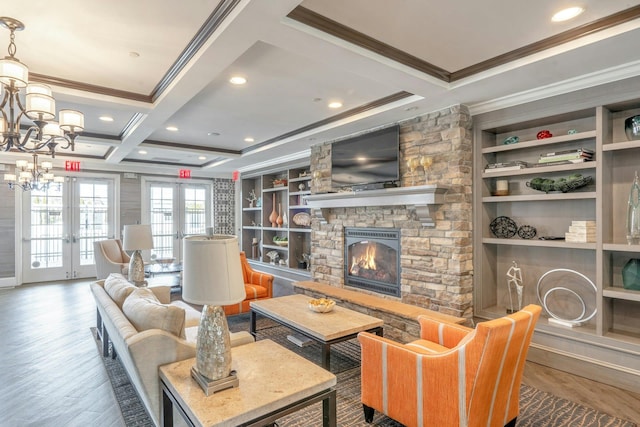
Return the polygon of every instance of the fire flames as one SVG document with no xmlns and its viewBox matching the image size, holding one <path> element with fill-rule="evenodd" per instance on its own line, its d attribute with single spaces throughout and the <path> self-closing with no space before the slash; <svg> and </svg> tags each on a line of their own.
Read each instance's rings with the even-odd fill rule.
<svg viewBox="0 0 640 427">
<path fill-rule="evenodd" d="M 363 254 L 358 257 L 352 257 L 352 261 L 350 269 L 351 274 L 357 275 L 359 270 L 363 269 L 376 271 L 377 270 L 375 258 L 376 254 L 376 249 L 375 245 L 369 244 Z"/>
</svg>

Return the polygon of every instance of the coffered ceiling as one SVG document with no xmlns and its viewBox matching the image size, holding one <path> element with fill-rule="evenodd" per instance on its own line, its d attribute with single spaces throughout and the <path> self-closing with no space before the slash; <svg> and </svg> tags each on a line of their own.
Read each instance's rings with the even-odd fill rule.
<svg viewBox="0 0 640 427">
<path fill-rule="evenodd" d="M 185 0 L 154 0 L 95 2 L 72 0 L 56 2 L 9 0 L 0 13 L 22 21 L 27 29 L 16 33 L 17 58 L 30 67 L 31 79 L 51 84 L 59 108 L 76 108 L 84 112 L 86 125 L 75 152 L 60 151 L 55 160 L 80 159 L 84 168 L 176 174 L 179 168 L 190 168 L 193 176 L 230 177 L 233 170 L 246 171 L 266 165 L 307 156 L 309 146 L 461 103 L 477 112 L 640 74 L 640 1 L 607 0 L 559 1 L 500 0 L 440 2 L 429 0 Z M 549 18 L 563 6 L 584 6 L 585 12 L 570 21 L 555 23 Z M 0 30 L 0 50 L 9 43 L 9 31 Z M 244 76 L 248 82 L 239 86 L 229 83 L 231 76 Z M 11 163 L 17 154 L 2 152 L 0 161 Z M 333 109 L 327 105 L 338 100 L 343 106 Z M 112 122 L 100 121 L 99 116 L 111 116 Z"/>
</svg>

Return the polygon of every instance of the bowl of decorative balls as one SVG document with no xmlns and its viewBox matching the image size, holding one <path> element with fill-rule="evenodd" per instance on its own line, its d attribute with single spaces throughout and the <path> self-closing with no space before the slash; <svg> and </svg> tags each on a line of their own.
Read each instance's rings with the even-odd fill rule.
<svg viewBox="0 0 640 427">
<path fill-rule="evenodd" d="M 310 299 L 308 305 L 310 310 L 320 313 L 326 313 L 332 311 L 335 305 L 335 301 L 329 299 L 323 298 L 319 298 L 317 299 Z"/>
</svg>

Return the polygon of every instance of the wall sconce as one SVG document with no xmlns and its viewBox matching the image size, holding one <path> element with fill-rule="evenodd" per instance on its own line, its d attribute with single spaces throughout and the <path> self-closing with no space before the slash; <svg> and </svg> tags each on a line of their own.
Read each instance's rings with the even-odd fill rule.
<svg viewBox="0 0 640 427">
<path fill-rule="evenodd" d="M 312 173 L 312 184 L 316 192 L 318 192 L 320 185 L 322 176 L 322 172 L 318 170 L 317 170 Z"/>
<path fill-rule="evenodd" d="M 407 160 L 407 165 L 413 177 L 416 170 L 421 166 L 425 173 L 425 182 L 428 169 L 430 168 L 433 163 L 433 158 L 430 156 L 421 156 L 419 157 L 415 156 L 411 157 Z M 415 184 L 415 177 L 412 184 Z"/>
</svg>

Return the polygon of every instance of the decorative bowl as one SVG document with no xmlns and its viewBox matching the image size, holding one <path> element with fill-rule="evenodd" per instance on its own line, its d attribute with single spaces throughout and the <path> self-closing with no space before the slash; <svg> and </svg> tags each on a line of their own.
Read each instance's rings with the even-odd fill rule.
<svg viewBox="0 0 640 427">
<path fill-rule="evenodd" d="M 542 139 L 549 138 L 553 136 L 551 132 L 548 130 L 541 130 L 536 134 L 537 139 Z"/>
<path fill-rule="evenodd" d="M 273 240 L 273 243 L 279 246 L 283 247 L 288 246 L 288 241 L 277 240 Z"/>
<path fill-rule="evenodd" d="M 310 310 L 320 313 L 325 313 L 329 312 L 333 310 L 336 303 L 332 300 L 325 298 L 319 298 L 317 299 L 310 299 L 308 305 Z"/>
<path fill-rule="evenodd" d="M 625 132 L 628 140 L 636 140 L 640 139 L 640 115 L 635 115 L 637 116 L 630 117 L 625 120 Z"/>
<path fill-rule="evenodd" d="M 509 136 L 511 137 L 507 137 L 503 142 L 504 145 L 514 144 L 519 142 L 519 137 L 517 136 Z"/>
</svg>

